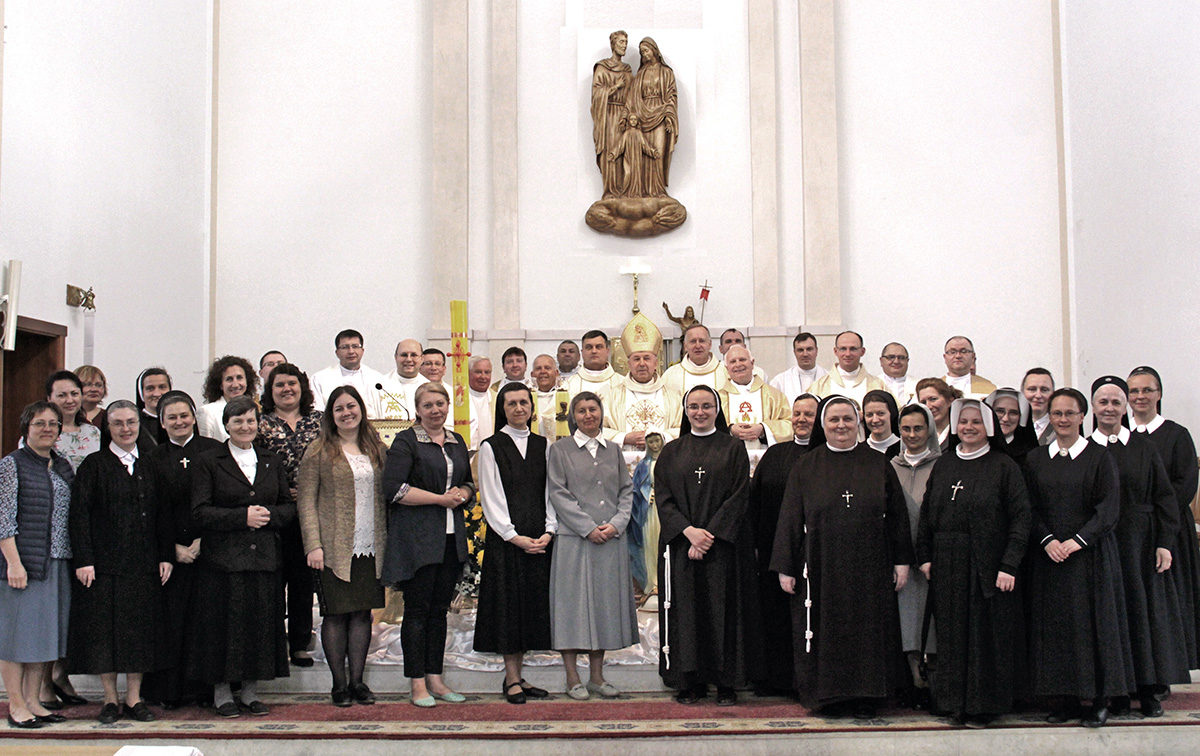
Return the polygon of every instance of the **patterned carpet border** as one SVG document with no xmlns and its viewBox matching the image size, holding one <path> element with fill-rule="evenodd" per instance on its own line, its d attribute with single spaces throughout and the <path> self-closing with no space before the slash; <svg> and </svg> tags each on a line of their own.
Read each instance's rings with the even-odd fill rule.
<svg viewBox="0 0 1200 756">
<path fill-rule="evenodd" d="M 575 702 L 562 695 L 520 707 L 508 706 L 499 695 L 472 695 L 464 705 L 441 704 L 425 711 L 411 706 L 405 694 L 381 694 L 376 706 L 339 709 L 329 706 L 327 696 L 311 694 L 279 695 L 264 698 L 273 707 L 270 716 L 221 720 L 209 710 L 192 708 L 160 713 L 159 722 L 141 723 L 123 719 L 110 726 L 95 722 L 98 705 L 66 709 L 70 721 L 34 730 L 0 729 L 0 744 L 9 739 L 89 741 L 160 739 L 283 739 L 516 739 L 645 738 L 712 735 L 747 736 L 852 733 L 954 731 L 949 719 L 897 709 L 884 710 L 874 720 L 824 719 L 785 699 L 757 699 L 745 694 L 741 705 L 719 709 L 714 705 L 681 706 L 662 693 L 627 694 L 616 700 Z M 1183 686 L 1166 704 L 1166 716 L 1148 720 L 1136 712 L 1111 719 L 1108 727 L 1200 726 L 1200 685 Z M 994 723 L 992 730 L 1024 728 L 1050 729 L 1079 728 L 1079 722 L 1048 726 L 1041 712 L 1006 715 Z"/>
</svg>

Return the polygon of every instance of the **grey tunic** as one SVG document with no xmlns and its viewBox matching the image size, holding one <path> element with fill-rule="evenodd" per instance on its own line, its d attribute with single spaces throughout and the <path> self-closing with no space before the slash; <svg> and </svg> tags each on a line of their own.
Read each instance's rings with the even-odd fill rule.
<svg viewBox="0 0 1200 756">
<path fill-rule="evenodd" d="M 928 592 L 928 583 L 918 565 L 912 565 L 907 583 L 898 595 L 902 641 L 902 649 L 907 652 L 920 650 L 925 609 Z M 914 465 L 910 464 L 902 452 L 891 459 L 903 489 L 908 510 L 911 532 L 915 541 L 920 510 L 929 478 L 934 464 L 941 455 L 937 450 Z M 929 653 L 936 653 L 937 649 L 935 629 L 932 620 L 925 651 Z"/>
<path fill-rule="evenodd" d="M 625 648 L 639 641 L 628 548 L 622 538 L 628 524 L 632 507 L 632 483 L 619 446 L 610 441 L 598 448 L 595 459 L 569 435 L 550 446 L 547 474 L 547 498 L 555 510 L 559 525 L 552 556 L 550 591 L 551 634 L 553 648 L 565 650 L 611 650 Z M 618 536 L 601 545 L 593 544 L 586 537 L 592 530 L 608 522 L 618 530 Z"/>
</svg>

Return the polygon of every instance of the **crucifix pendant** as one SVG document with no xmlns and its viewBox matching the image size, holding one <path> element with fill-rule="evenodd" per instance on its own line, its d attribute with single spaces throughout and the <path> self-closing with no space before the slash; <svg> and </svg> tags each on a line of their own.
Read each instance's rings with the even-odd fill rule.
<svg viewBox="0 0 1200 756">
<path fill-rule="evenodd" d="M 850 500 L 854 495 L 847 490 L 846 490 L 842 497 L 846 502 L 846 507 L 849 508 L 850 506 Z"/>
<path fill-rule="evenodd" d="M 965 487 L 961 485 L 961 480 L 959 480 L 951 487 L 953 491 L 952 497 L 952 501 L 956 500 L 957 493 Z"/>
<path fill-rule="evenodd" d="M 187 457 L 183 457 L 180 461 L 182 468 L 186 470 L 190 461 Z"/>
<path fill-rule="evenodd" d="M 703 470 L 701 465 L 695 472 L 697 475 L 697 482 L 698 484 L 702 482 L 702 477 L 707 471 Z"/>
</svg>

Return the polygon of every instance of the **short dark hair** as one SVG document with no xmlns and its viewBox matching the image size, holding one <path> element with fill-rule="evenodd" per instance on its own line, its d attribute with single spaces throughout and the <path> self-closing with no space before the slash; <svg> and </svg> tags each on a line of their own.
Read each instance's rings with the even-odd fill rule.
<svg viewBox="0 0 1200 756">
<path fill-rule="evenodd" d="M 1063 387 L 1054 391 L 1051 395 L 1047 405 L 1048 407 L 1052 405 L 1055 399 L 1062 397 L 1067 397 L 1076 402 L 1082 415 L 1086 415 L 1088 411 L 1089 405 L 1087 399 L 1081 392 L 1074 388 L 1068 387 Z M 1082 416 L 1079 422 L 1083 422 Z"/>
<path fill-rule="evenodd" d="M 74 372 L 66 370 L 59 370 L 51 374 L 45 381 L 45 391 L 47 400 L 49 400 L 53 392 L 53 387 L 56 382 L 61 381 L 68 381 L 74 384 L 82 394 L 83 388 L 81 379 Z M 87 420 L 81 405 L 74 419 L 75 423 L 78 424 Z"/>
<path fill-rule="evenodd" d="M 297 378 L 300 386 L 300 410 L 303 415 L 307 415 L 312 412 L 315 400 L 307 375 L 294 364 L 284 362 L 274 367 L 268 377 L 261 396 L 261 407 L 264 414 L 275 412 L 275 405 L 273 397 L 273 385 L 276 377 L 282 375 L 289 375 Z"/>
<path fill-rule="evenodd" d="M 203 397 L 208 402 L 215 402 L 224 395 L 221 387 L 224 373 L 230 368 L 236 366 L 241 368 L 244 372 L 247 384 L 245 396 L 253 397 L 258 391 L 258 376 L 248 361 L 241 357 L 233 355 L 225 355 L 212 363 L 207 373 L 203 386 Z"/>
<path fill-rule="evenodd" d="M 596 338 L 602 338 L 606 346 L 609 346 L 610 342 L 609 338 L 606 333 L 601 330 L 593 329 L 584 333 L 581 340 L 581 343 L 588 340 Z"/>
<path fill-rule="evenodd" d="M 806 331 L 801 331 L 793 338 L 793 347 L 794 347 L 805 341 L 812 340 L 816 345 L 817 339 L 815 335 Z"/>
<path fill-rule="evenodd" d="M 511 356 L 519 356 L 527 362 L 529 361 L 525 352 L 521 347 L 513 346 L 505 350 L 502 355 L 502 364 Z"/>
<path fill-rule="evenodd" d="M 736 333 L 742 337 L 743 341 L 746 339 L 745 334 L 736 328 L 728 328 L 720 334 L 720 340 L 723 341 L 726 334 L 732 333 Z"/>
<path fill-rule="evenodd" d="M 578 348 L 578 345 L 572 340 L 568 339 L 560 342 L 559 346 L 560 348 L 564 345 L 569 344 Z"/>
<path fill-rule="evenodd" d="M 227 425 L 230 419 L 244 414 L 252 410 L 254 411 L 256 420 L 262 416 L 258 406 L 250 394 L 246 393 L 231 400 L 225 405 L 222 416 L 222 426 Z"/>
<path fill-rule="evenodd" d="M 359 331 L 352 329 L 344 329 L 335 336 L 335 348 L 339 346 L 341 341 L 348 338 L 357 338 L 361 344 L 365 346 L 365 340 Z"/>
<path fill-rule="evenodd" d="M 1055 388 L 1055 382 L 1053 376 L 1049 370 L 1042 367 L 1035 367 L 1028 370 L 1022 378 L 1021 387 L 1023 389 L 1026 382 L 1026 379 L 1032 375 L 1044 375 L 1050 379 L 1052 388 Z"/>
<path fill-rule="evenodd" d="M 865 342 L 862 336 L 857 332 L 850 330 L 846 330 L 839 333 L 835 336 L 835 344 L 842 335 L 850 334 L 855 335 L 858 339 L 860 343 L 860 348 L 865 347 Z"/>
<path fill-rule="evenodd" d="M 262 368 L 265 362 L 267 357 L 272 354 L 278 354 L 284 358 L 284 362 L 288 361 L 287 360 L 286 355 L 282 351 L 278 350 L 269 350 L 261 356 L 258 364 L 260 369 Z"/>
<path fill-rule="evenodd" d="M 429 348 L 425 348 L 422 353 L 423 356 L 434 355 L 439 355 L 445 360 L 446 355 L 442 350 L 435 348 L 431 347 Z"/>
<path fill-rule="evenodd" d="M 45 400 L 40 400 L 27 405 L 22 411 L 19 422 L 20 435 L 22 439 L 27 439 L 29 426 L 33 419 L 39 414 L 47 410 L 51 410 L 59 423 L 59 430 L 61 435 L 62 415 L 61 411 L 57 406 L 50 402 Z"/>
</svg>

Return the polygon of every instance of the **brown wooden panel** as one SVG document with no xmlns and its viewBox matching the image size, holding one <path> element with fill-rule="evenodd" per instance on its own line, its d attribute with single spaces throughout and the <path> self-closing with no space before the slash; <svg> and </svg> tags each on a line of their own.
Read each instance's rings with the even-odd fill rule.
<svg viewBox="0 0 1200 756">
<path fill-rule="evenodd" d="M 19 419 L 22 409 L 29 403 L 45 398 L 44 379 L 53 372 L 64 368 L 66 327 L 33 319 L 21 317 L 18 322 L 15 350 L 3 354 L 2 382 L 0 391 L 0 453 L 7 454 L 16 448 L 19 438 Z"/>
</svg>

